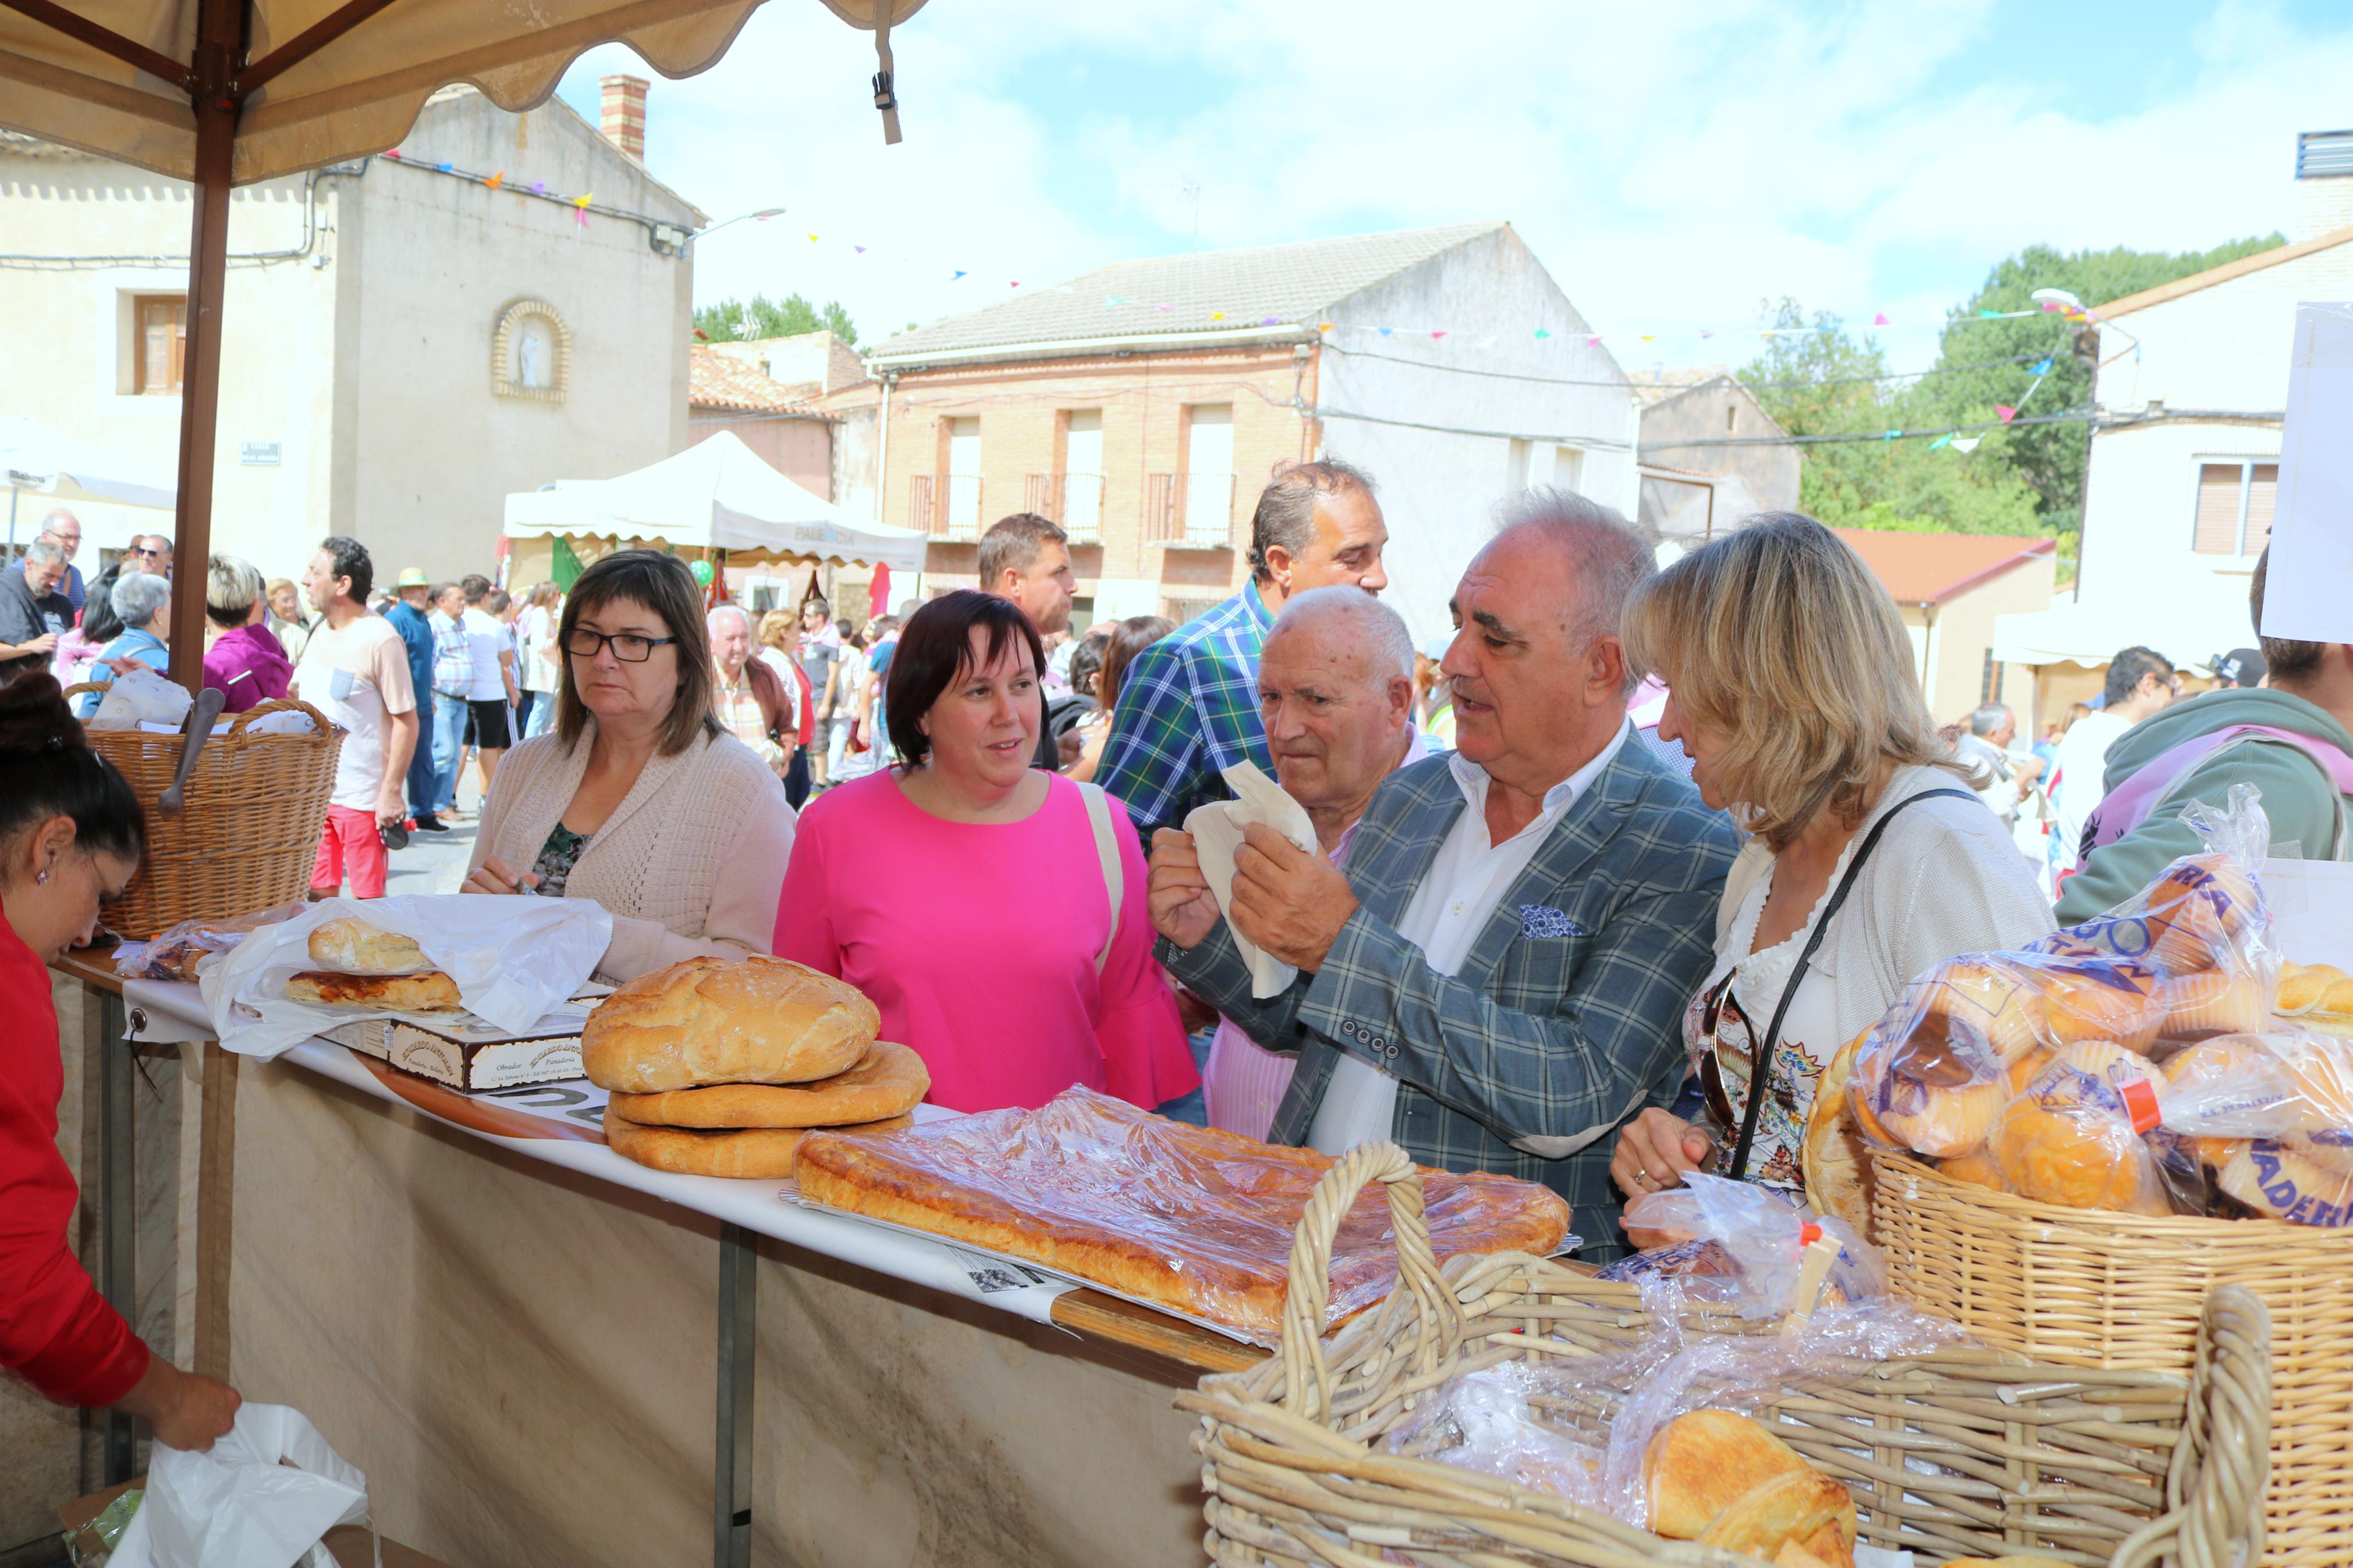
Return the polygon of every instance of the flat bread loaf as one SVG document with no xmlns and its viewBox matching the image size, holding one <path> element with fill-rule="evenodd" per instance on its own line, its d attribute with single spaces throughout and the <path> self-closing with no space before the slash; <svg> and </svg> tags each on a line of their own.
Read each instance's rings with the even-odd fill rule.
<svg viewBox="0 0 2353 1568">
<path fill-rule="evenodd" d="M 1712 1408 L 1692 1411 L 1668 1423 L 1655 1436 L 1644 1453 L 1642 1470 L 1652 1532 L 1672 1539 L 1695 1540 L 1732 1504 L 1770 1479 L 1808 1469 L 1804 1458 L 1759 1423 L 1736 1412 Z"/>
<path fill-rule="evenodd" d="M 880 1032 L 880 1012 L 858 988 L 802 964 L 762 955 L 733 960 L 702 954 L 628 982 L 597 1005 L 583 1031 L 582 1052 L 585 1077 L 607 1089 L 642 1095 L 728 1084 L 796 1084 L 833 1078 L 856 1067 Z"/>
<path fill-rule="evenodd" d="M 462 1011 L 458 985 L 444 973 L 429 971 L 408 975 L 370 976 L 328 972 L 302 972 L 288 979 L 285 994 L 287 1000 L 317 1005 L 347 1007 L 381 1012 L 421 1013 Z"/>
<path fill-rule="evenodd" d="M 363 920 L 346 917 L 325 921 L 311 931 L 308 944 L 310 956 L 321 969 L 352 975 L 395 976 L 418 973 L 432 969 L 432 962 L 411 937 L 385 931 Z"/>
<path fill-rule="evenodd" d="M 607 1144 L 617 1153 L 638 1163 L 672 1173 L 738 1178 L 782 1179 L 793 1176 L 798 1150 L 811 1130 L 778 1128 L 710 1130 L 642 1126 L 617 1116 L 608 1103 L 605 1124 Z M 912 1116 L 901 1115 L 860 1125 L 832 1128 L 827 1131 L 848 1133 L 892 1131 L 913 1125 Z"/>
<path fill-rule="evenodd" d="M 803 1085 L 733 1084 L 648 1094 L 613 1092 L 608 1102 L 615 1116 L 639 1125 L 709 1129 L 834 1127 L 872 1121 L 911 1111 L 929 1089 L 930 1077 L 922 1058 L 908 1047 L 890 1042 L 876 1042 L 854 1068 L 835 1077 Z"/>
</svg>

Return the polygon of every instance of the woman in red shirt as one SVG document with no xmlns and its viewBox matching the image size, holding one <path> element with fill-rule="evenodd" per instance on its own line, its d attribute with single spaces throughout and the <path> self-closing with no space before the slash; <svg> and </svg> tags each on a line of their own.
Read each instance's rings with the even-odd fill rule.
<svg viewBox="0 0 2353 1568">
<path fill-rule="evenodd" d="M 92 751 L 52 678 L 39 673 L 0 688 L 0 1363 L 62 1405 L 116 1407 L 148 1421 L 157 1440 L 177 1449 L 202 1451 L 230 1428 L 241 1397 L 217 1380 L 180 1371 L 148 1348 L 97 1291 L 68 1243 L 68 1227 L 79 1197 L 56 1142 L 63 1069 L 46 963 L 92 936 L 101 899 L 118 892 L 137 868 L 143 847 L 143 814 L 121 775 Z"/>
</svg>

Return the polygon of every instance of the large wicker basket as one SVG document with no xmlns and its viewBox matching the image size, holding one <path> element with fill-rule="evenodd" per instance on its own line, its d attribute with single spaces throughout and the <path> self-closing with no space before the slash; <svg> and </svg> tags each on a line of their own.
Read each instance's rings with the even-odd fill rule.
<svg viewBox="0 0 2353 1568">
<path fill-rule="evenodd" d="M 1766 1568 L 1762 1559 L 1655 1537 L 1556 1496 L 1443 1463 L 1390 1455 L 1382 1445 L 1426 1394 L 1453 1375 L 1517 1359 L 1584 1355 L 1629 1344 L 1645 1327 L 1637 1293 L 1521 1254 L 1433 1261 L 1412 1162 L 1391 1143 L 1356 1148 L 1320 1183 L 1299 1228 L 1280 1355 L 1248 1372 L 1209 1376 L 1177 1404 L 1200 1415 L 1208 1553 L 1223 1568 L 1314 1568 L 1526 1563 L 1579 1568 Z M 2249 1292 L 2217 1290 L 2194 1377 L 2163 1371 L 2064 1371 L 1988 1348 L 1954 1349 L 1871 1367 L 1790 1395 L 1775 1406 L 1776 1431 L 1856 1495 L 1864 1541 L 1915 1553 L 1923 1568 L 1955 1556 L 2039 1552 L 2067 1563 L 2231 1568 L 2259 1550 L 2270 1363 L 2263 1307 Z M 1332 1237 L 1356 1191 L 1374 1178 L 1386 1183 L 1399 1254 L 1401 1283 L 1384 1304 L 1322 1340 Z M 1770 1331 L 1713 1308 L 1685 1322 L 1694 1331 Z"/>
<path fill-rule="evenodd" d="M 133 730 L 90 730 L 90 743 L 122 773 L 147 812 L 147 858 L 121 898 L 103 906 L 104 925 L 129 940 L 144 940 L 187 918 L 243 914 L 300 898 L 308 889 L 344 733 L 307 703 L 285 699 L 261 703 L 231 720 L 227 732 L 209 738 L 184 792 L 185 808 L 177 816 L 164 816 L 156 805 L 176 774 L 184 737 Z M 249 734 L 250 722 L 281 710 L 304 712 L 318 727 L 312 735 Z M 104 689 L 88 684 L 69 688 L 67 696 Z"/>
<path fill-rule="evenodd" d="M 2186 1371 L 2193 1363 L 2203 1300 L 2217 1284 L 2243 1285 L 2263 1300 L 2273 1322 L 2272 1457 L 2264 1563 L 2281 1568 L 2343 1568 L 2353 1563 L 2353 1233 L 2253 1218 L 2149 1217 L 2055 1206 L 1953 1181 L 1914 1159 L 1877 1151 L 1873 1226 L 1889 1261 L 1892 1289 L 1926 1309 L 1954 1317 L 1984 1341 L 2048 1362 L 2091 1367 Z"/>
</svg>

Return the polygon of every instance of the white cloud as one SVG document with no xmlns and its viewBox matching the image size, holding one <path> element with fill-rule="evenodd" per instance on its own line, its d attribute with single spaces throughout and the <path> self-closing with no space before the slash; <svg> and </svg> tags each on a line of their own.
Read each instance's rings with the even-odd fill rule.
<svg viewBox="0 0 2353 1568">
<path fill-rule="evenodd" d="M 1540 0 L 1442 7 L 1419 0 L 939 0 L 894 34 L 907 141 L 885 149 L 866 92 L 872 42 L 808 3 L 763 6 L 727 58 L 701 79 L 654 87 L 650 164 L 716 217 L 782 202 L 789 216 L 715 237 L 697 260 L 699 298 L 792 290 L 846 300 L 871 337 L 1110 260 L 1189 247 L 1197 184 L 1201 243 L 1211 247 L 1496 216 L 1511 218 L 1587 315 L 1605 330 L 1666 332 L 1658 353 L 1717 360 L 1745 358 L 1697 329 L 1750 322 L 1759 299 L 1788 294 L 1863 322 L 1883 308 L 1902 323 L 1934 316 L 2023 245 L 2199 247 L 2286 221 L 2294 132 L 2341 121 L 2353 31 L 2307 37 L 2263 5 L 2227 2 L 2179 44 L 2178 89 L 2125 112 L 2098 115 L 2070 100 L 2072 63 L 2102 47 L 2096 26 L 1995 37 L 1991 0 L 1796 8 L 1754 0 L 1607 8 Z M 600 49 L 574 72 L 569 92 L 593 98 L 593 76 L 627 55 Z M 1898 362 L 1917 360 L 1927 334 L 1890 333 Z M 1987 58 L 2011 62 L 2000 79 L 1966 79 Z"/>
</svg>

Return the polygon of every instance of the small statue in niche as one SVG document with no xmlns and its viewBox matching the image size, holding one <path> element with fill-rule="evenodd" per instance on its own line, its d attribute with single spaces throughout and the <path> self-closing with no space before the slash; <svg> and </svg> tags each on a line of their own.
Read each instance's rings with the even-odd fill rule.
<svg viewBox="0 0 2353 1568">
<path fill-rule="evenodd" d="M 516 349 L 516 382 L 526 389 L 544 389 L 551 384 L 551 345 L 549 331 L 544 322 L 534 320 L 525 322 L 517 335 Z"/>
</svg>

